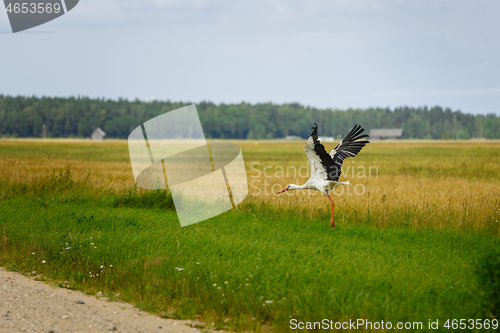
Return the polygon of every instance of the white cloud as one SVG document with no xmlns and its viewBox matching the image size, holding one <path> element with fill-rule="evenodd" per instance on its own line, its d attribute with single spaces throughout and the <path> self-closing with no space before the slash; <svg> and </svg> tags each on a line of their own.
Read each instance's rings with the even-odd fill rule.
<svg viewBox="0 0 500 333">
<path fill-rule="evenodd" d="M 209 0 L 151 0 L 147 1 L 141 0 L 137 0 L 119 1 L 107 0 L 119 3 L 126 7 L 143 8 L 149 7 L 150 8 L 158 7 L 165 8 L 169 8 L 173 7 L 195 9 L 204 8 L 209 6 Z"/>
<path fill-rule="evenodd" d="M 4 8 L 0 3 L 0 27 L 3 27 L 4 23 L 8 23 L 9 22 L 7 14 L 8 13 L 4 10 L 2 9 Z"/>
<path fill-rule="evenodd" d="M 408 90 L 382 91 L 371 93 L 370 96 L 379 97 L 409 96 L 500 96 L 500 88 L 488 88 L 484 89 L 476 89 L 454 90 L 426 90 L 422 89 L 414 90 Z"/>
<path fill-rule="evenodd" d="M 161 99 L 198 101 L 204 99 L 222 102 L 295 101 L 315 106 L 351 106 L 446 103 L 460 109 L 493 110 L 499 105 L 500 43 L 498 36 L 500 29 L 500 2 L 491 0 L 240 0 L 83 0 L 70 13 L 39 28 L 58 32 L 52 35 L 0 36 L 1 47 L 10 50 L 2 55 L 0 88 L 0 93 L 19 94 L 78 95 L 135 98 L 152 96 Z M 0 15 L 0 30 L 9 30 L 7 15 L 4 10 Z M 23 64 L 35 61 L 48 65 L 34 71 Z M 54 73 L 46 69 L 60 67 L 66 70 Z"/>
<path fill-rule="evenodd" d="M 84 1 L 80 1 L 77 7 L 67 15 L 71 15 L 72 19 L 67 21 L 68 25 L 72 24 L 73 26 L 84 25 L 84 26 L 97 24 L 104 26 L 112 27 L 118 24 L 133 24 L 140 27 L 152 24 L 167 24 L 172 13 L 191 13 L 208 8 L 210 4 L 208 0 L 128 0 L 124 1 L 114 0 L 88 0 Z"/>
</svg>

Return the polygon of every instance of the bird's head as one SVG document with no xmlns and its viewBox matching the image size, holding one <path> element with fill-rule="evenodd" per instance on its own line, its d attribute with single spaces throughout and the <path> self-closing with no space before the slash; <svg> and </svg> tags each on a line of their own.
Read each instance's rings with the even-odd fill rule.
<svg viewBox="0 0 500 333">
<path fill-rule="evenodd" d="M 281 191 L 276 194 L 280 194 L 290 190 L 294 190 L 298 189 L 298 186 L 294 184 L 290 184 Z"/>
</svg>

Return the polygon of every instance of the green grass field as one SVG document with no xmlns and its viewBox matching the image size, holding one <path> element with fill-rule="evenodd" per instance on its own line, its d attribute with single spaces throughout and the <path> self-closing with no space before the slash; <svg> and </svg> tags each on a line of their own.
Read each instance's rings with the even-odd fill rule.
<svg viewBox="0 0 500 333">
<path fill-rule="evenodd" d="M 265 195 L 264 183 L 283 185 L 305 181 L 300 175 L 278 173 L 281 168 L 307 166 L 307 161 L 302 149 L 303 143 L 239 142 L 247 165 L 251 193 L 238 209 L 192 226 L 181 228 L 168 192 L 134 190 L 126 143 L 119 141 L 96 144 L 83 141 L 56 141 L 0 140 L 0 163 L 1 265 L 64 286 L 131 302 L 148 311 L 175 318 L 197 318 L 211 326 L 239 331 L 290 331 L 290 319 L 305 321 L 364 319 L 388 322 L 422 322 L 425 331 L 429 320 L 439 319 L 441 328 L 447 319 L 492 319 L 499 315 L 498 287 L 500 218 L 500 142 L 479 143 L 433 142 L 374 143 L 365 148 L 353 162 L 347 159 L 346 167 L 377 166 L 378 174 L 363 178 L 345 171 L 343 179 L 365 187 L 363 195 L 336 195 L 336 229 L 329 228 L 329 203 L 325 198 L 298 192 L 291 196 Z"/>
</svg>

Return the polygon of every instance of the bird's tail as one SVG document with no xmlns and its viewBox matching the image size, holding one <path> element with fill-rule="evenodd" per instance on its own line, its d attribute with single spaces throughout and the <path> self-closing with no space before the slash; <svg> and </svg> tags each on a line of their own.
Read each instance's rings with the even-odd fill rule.
<svg viewBox="0 0 500 333">
<path fill-rule="evenodd" d="M 340 184 L 345 185 L 350 185 L 350 182 L 348 181 L 344 181 L 346 182 L 340 182 Z"/>
</svg>

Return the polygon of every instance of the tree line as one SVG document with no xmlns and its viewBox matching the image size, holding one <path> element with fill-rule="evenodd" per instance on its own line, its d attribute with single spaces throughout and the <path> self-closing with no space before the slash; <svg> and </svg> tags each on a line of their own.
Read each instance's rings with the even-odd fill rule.
<svg viewBox="0 0 500 333">
<path fill-rule="evenodd" d="M 403 128 L 403 138 L 412 139 L 467 139 L 477 137 L 492 139 L 500 139 L 500 117 L 494 114 L 484 115 L 473 115 L 438 107 L 399 107 L 392 110 L 388 108 L 351 109 L 345 110 L 319 109 L 294 103 L 289 103 L 280 105 L 271 103 L 248 104 L 243 102 L 238 104 L 216 104 L 209 102 L 202 102 L 196 105 L 205 134 L 207 138 L 258 139 L 281 138 L 294 135 L 306 138 L 310 135 L 312 123 L 318 123 L 321 136 L 343 137 L 356 123 L 362 125 L 368 132 L 372 129 L 393 128 Z M 156 101 L 93 99 L 85 97 L 72 97 L 66 98 L 10 96 L 0 95 L 0 137 L 34 137 L 73 138 L 82 138 L 89 137 L 95 128 L 99 127 L 105 131 L 107 138 L 127 138 L 130 132 L 142 123 L 163 113 L 191 104 L 182 102 Z"/>
</svg>

